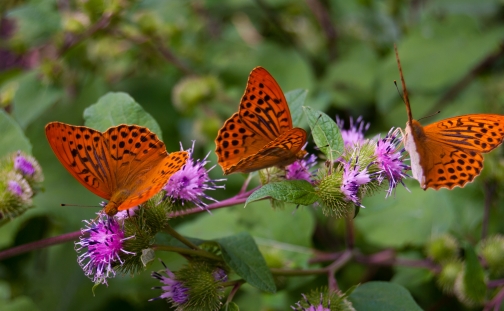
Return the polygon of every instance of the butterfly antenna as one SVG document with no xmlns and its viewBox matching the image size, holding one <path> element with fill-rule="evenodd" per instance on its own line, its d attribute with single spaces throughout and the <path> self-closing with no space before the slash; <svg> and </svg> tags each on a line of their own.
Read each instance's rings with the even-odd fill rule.
<svg viewBox="0 0 504 311">
<path fill-rule="evenodd" d="M 430 115 L 422 117 L 423 118 L 418 119 L 419 122 L 420 120 L 432 117 L 440 113 L 441 112 L 439 109 L 438 111 Z"/>
<path fill-rule="evenodd" d="M 396 44 L 394 44 L 394 48 L 397 62 L 401 80 L 403 91 L 403 100 L 406 106 L 408 117 L 408 122 L 411 122 L 413 119 L 409 101 L 408 93 L 405 82 L 401 65 Z"/>
</svg>

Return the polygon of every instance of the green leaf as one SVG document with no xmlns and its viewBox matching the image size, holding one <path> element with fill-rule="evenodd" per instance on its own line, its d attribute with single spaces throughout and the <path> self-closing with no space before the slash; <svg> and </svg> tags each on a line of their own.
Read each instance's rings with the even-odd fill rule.
<svg viewBox="0 0 504 311">
<path fill-rule="evenodd" d="M 232 302 L 227 302 L 229 303 L 224 304 L 220 310 L 223 311 L 238 311 L 240 310 L 238 305 L 236 303 Z"/>
<path fill-rule="evenodd" d="M 313 110 L 312 108 L 304 106 L 303 108 L 308 120 L 313 136 L 315 142 L 318 147 L 327 157 L 331 162 L 338 158 L 344 149 L 344 143 L 339 128 L 334 120 L 322 112 Z"/>
<path fill-rule="evenodd" d="M 270 197 L 283 202 L 304 205 L 310 205 L 316 202 L 318 199 L 313 187 L 310 183 L 304 180 L 288 180 L 284 181 L 271 183 L 265 185 L 250 195 L 245 203 L 245 207 L 251 202 Z"/>
<path fill-rule="evenodd" d="M 235 235 L 215 240 L 220 244 L 223 258 L 228 265 L 241 277 L 251 285 L 267 292 L 273 293 L 277 290 L 271 273 L 253 238 L 248 233 L 244 232 Z"/>
<path fill-rule="evenodd" d="M 474 249 L 471 245 L 467 243 L 465 247 L 465 268 L 463 281 L 464 285 L 465 293 L 471 301 L 484 302 L 486 292 L 485 273 L 483 268 Z"/>
<path fill-rule="evenodd" d="M 153 132 L 156 133 L 159 138 L 162 139 L 161 130 L 155 119 L 148 113 L 130 96 L 127 93 L 109 93 L 101 97 L 98 102 L 88 107 L 84 112 L 85 125 L 100 131 L 104 131 L 110 127 L 122 124 L 134 124 L 146 127 Z"/>
<path fill-rule="evenodd" d="M 403 287 L 397 284 L 386 282 L 368 282 L 358 287 L 349 295 L 349 299 L 356 310 L 363 311 L 400 311 L 407 310 L 409 311 L 422 310 L 416 303 L 409 292 Z"/>
<path fill-rule="evenodd" d="M 37 72 L 32 72 L 22 77 L 18 82 L 19 86 L 16 92 L 13 101 L 13 116 L 18 121 L 22 128 L 26 128 L 29 124 L 40 116 L 63 96 L 63 91 L 52 86 L 42 84 Z"/>
<path fill-rule="evenodd" d="M 164 232 L 159 232 L 155 237 L 156 244 L 159 244 L 173 246 L 177 247 L 190 249 L 189 247 L 180 241 L 169 234 Z M 198 246 L 206 242 L 205 240 L 195 238 L 185 237 L 188 240 L 192 243 Z"/>
<path fill-rule="evenodd" d="M 25 152 L 31 154 L 32 147 L 29 141 L 22 130 L 18 123 L 13 120 L 3 109 L 0 109 L 0 146 L 2 146 L 0 149 L 0 158 L 10 153 L 20 150 Z"/>
<path fill-rule="evenodd" d="M 302 108 L 306 99 L 307 93 L 308 95 L 308 90 L 302 89 L 298 89 L 287 92 L 285 95 L 287 102 L 288 102 L 291 114 L 291 118 L 294 126 L 299 126 L 302 120 L 303 114 Z"/>
</svg>

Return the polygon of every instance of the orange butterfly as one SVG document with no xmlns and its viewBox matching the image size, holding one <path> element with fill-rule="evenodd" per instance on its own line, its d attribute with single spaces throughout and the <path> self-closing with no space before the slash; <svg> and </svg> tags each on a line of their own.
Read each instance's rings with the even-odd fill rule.
<svg viewBox="0 0 504 311">
<path fill-rule="evenodd" d="M 47 138 L 52 149 L 61 163 L 82 185 L 95 194 L 109 201 L 104 210 L 109 216 L 113 216 L 119 211 L 128 209 L 143 203 L 159 192 L 171 176 L 183 167 L 188 157 L 188 153 L 184 151 L 174 152 L 168 155 L 163 142 L 147 128 L 135 125 L 122 125 L 111 127 L 102 133 L 87 127 L 70 125 L 58 122 L 51 122 L 45 126 Z"/>
<path fill-rule="evenodd" d="M 445 119 L 428 125 L 424 127 L 417 121 L 413 119 L 406 87 L 396 45 L 395 51 L 403 89 L 403 95 L 408 115 L 404 139 L 404 145 L 410 156 L 412 174 L 414 178 L 418 180 L 423 189 L 432 188 L 436 190 L 444 187 L 450 189 L 457 186 L 462 187 L 479 175 L 483 167 L 483 160 L 482 153 L 490 152 L 502 143 L 504 136 L 504 116 L 495 114 L 470 114 Z"/>
<path fill-rule="evenodd" d="M 237 172 L 246 173 L 273 166 L 285 166 L 291 164 L 297 159 L 303 158 L 306 153 L 302 148 L 306 141 L 307 135 L 304 129 L 293 127 L 290 111 L 284 95 L 280 87 L 271 75 L 263 67 L 255 67 L 250 74 L 245 92 L 240 102 L 239 111 L 231 116 L 219 131 L 215 142 L 218 161 L 223 170 L 225 175 Z"/>
</svg>

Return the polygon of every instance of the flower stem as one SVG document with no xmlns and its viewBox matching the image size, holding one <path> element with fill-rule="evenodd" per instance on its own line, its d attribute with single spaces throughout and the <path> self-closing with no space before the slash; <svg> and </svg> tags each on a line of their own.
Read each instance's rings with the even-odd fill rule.
<svg viewBox="0 0 504 311">
<path fill-rule="evenodd" d="M 178 247 L 166 245 L 154 245 L 151 247 L 155 250 L 160 250 L 174 252 L 187 255 L 203 257 L 218 261 L 223 261 L 220 257 L 206 251 L 202 250 L 187 249 L 182 247 Z"/>
<path fill-rule="evenodd" d="M 81 231 L 76 231 L 53 237 L 25 244 L 8 249 L 0 252 L 0 260 L 6 259 L 23 253 L 53 245 L 75 240 L 82 235 Z"/>
<path fill-rule="evenodd" d="M 184 244 L 190 248 L 195 250 L 199 250 L 199 247 L 181 235 L 168 224 L 167 224 L 163 230 L 163 231 L 167 233 Z"/>
</svg>

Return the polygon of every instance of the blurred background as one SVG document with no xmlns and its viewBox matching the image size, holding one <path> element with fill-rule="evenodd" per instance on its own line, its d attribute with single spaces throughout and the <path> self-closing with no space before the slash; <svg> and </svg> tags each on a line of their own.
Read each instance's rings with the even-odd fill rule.
<svg viewBox="0 0 504 311">
<path fill-rule="evenodd" d="M 0 249 L 78 230 L 83 227 L 83 220 L 94 218 L 98 208 L 60 207 L 60 203 L 88 205 L 97 205 L 101 200 L 83 187 L 67 173 L 51 151 L 44 135 L 44 125 L 51 121 L 83 125 L 82 111 L 108 92 L 127 92 L 160 124 L 168 151 L 178 150 L 180 141 L 186 149 L 196 139 L 196 156 L 203 157 L 210 151 L 211 164 L 216 164 L 214 140 L 224 121 L 236 111 L 250 71 L 256 66 L 263 66 L 273 75 L 285 92 L 300 88 L 309 90 L 305 105 L 342 118 L 363 116 L 371 125 L 366 137 L 388 132 L 391 127 L 403 127 L 407 119 L 405 107 L 393 83 L 399 76 L 392 46 L 397 43 L 415 119 L 442 110 L 440 114 L 422 121 L 427 124 L 446 117 L 469 113 L 504 113 L 504 2 L 500 0 L 381 0 L 298 0 L 144 0 L 1 0 L 0 5 L 0 104 L 3 110 L 1 122 L 14 120 L 27 138 L 24 147 L 38 159 L 45 175 L 44 191 L 35 197 L 35 208 L 0 228 Z M 406 183 L 411 192 L 400 186 L 394 196 L 385 200 L 385 191 L 366 199 L 356 221 L 357 246 L 367 253 L 391 247 L 407 258 L 423 258 L 423 245 L 435 234 L 450 232 L 461 240 L 478 243 L 485 204 L 492 206 L 489 227 L 491 233 L 502 232 L 504 165 L 500 148 L 485 157 L 485 169 L 480 177 L 463 189 L 423 192 L 416 181 Z M 0 310 L 119 310 L 170 309 L 164 301 L 146 302 L 161 292 L 149 289 L 160 284 L 150 276 L 150 271 L 163 268 L 156 261 L 144 273 L 133 276 L 119 276 L 92 292 L 92 282 L 86 278 L 78 265 L 73 243 L 67 243 L 0 261 Z M 316 209 L 288 207 L 273 212 L 267 202 L 259 202 L 244 209 L 239 206 L 174 220 L 175 227 L 184 234 L 200 238 L 220 237 L 246 230 L 255 237 L 269 264 L 280 263 L 289 267 L 306 267 L 313 247 L 327 252 L 344 249 L 344 223 L 323 217 Z M 370 267 L 350 263 L 337 274 L 341 290 L 369 280 L 386 280 L 404 285 L 425 310 L 461 310 L 465 308 L 455 298 L 443 295 L 427 270 L 399 267 Z M 327 284 L 324 276 L 284 279 L 277 294 L 264 294 L 246 285 L 235 297 L 242 310 L 285 310 L 310 289 Z M 208 194 L 218 199 L 227 198 L 237 193 L 245 179 L 241 174 L 228 176 L 225 189 Z M 180 256 L 159 253 L 172 270 L 184 263 Z M 1 145 L 0 156 L 17 149 L 15 145 Z M 220 166 L 211 171 L 211 178 L 223 178 Z"/>
</svg>

